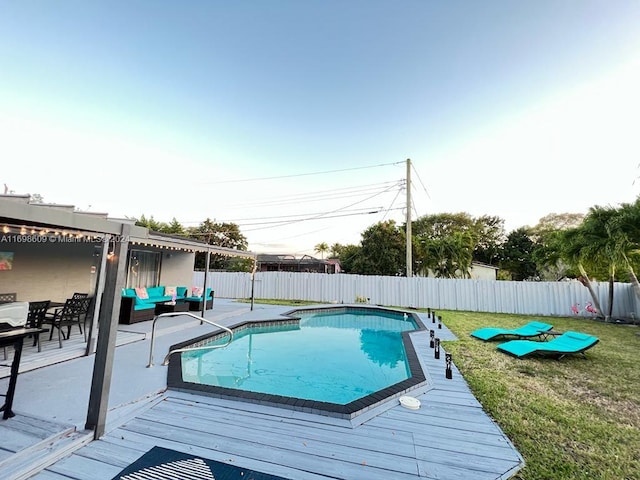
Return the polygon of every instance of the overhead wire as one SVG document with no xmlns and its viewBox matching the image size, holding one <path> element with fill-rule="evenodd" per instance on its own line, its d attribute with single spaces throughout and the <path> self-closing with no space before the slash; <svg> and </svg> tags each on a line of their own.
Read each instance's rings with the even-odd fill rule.
<svg viewBox="0 0 640 480">
<path fill-rule="evenodd" d="M 411 165 L 412 171 L 415 173 L 418 179 L 428 198 L 431 199 L 431 198 L 426 187 L 422 181 L 419 174 L 415 168 L 415 167 L 412 163 Z"/>
<path fill-rule="evenodd" d="M 368 166 L 360 167 L 355 167 L 343 169 L 330 170 L 318 172 L 313 172 L 297 174 L 286 175 L 266 177 L 260 177 L 247 179 L 227 180 L 212 182 L 200 182 L 200 183 L 209 185 L 218 184 L 239 183 L 287 178 L 291 178 L 325 174 L 359 170 L 395 165 L 404 162 L 393 162 L 391 163 L 387 163 Z"/>
<path fill-rule="evenodd" d="M 309 194 L 316 195 L 320 195 L 326 192 L 346 192 L 351 190 L 350 195 L 342 195 L 334 196 L 326 195 L 320 198 L 311 198 L 314 202 L 319 200 L 330 201 L 347 198 L 360 197 L 373 191 L 374 195 L 368 198 L 373 198 L 376 196 L 387 192 L 391 190 L 401 182 L 395 181 L 389 181 L 376 184 L 365 185 L 360 189 L 351 187 L 315 192 L 309 192 Z M 284 219 L 294 217 L 324 215 L 328 212 L 320 212 L 318 213 L 312 213 L 296 214 L 279 216 L 255 217 L 248 219 L 234 219 L 228 218 L 224 220 L 216 220 L 220 222 L 233 223 L 240 223 L 246 220 L 278 218 Z M 290 202 L 283 202 L 279 204 L 274 202 L 263 202 L 253 206 L 272 206 L 293 204 L 298 206 L 302 203 L 309 202 L 309 199 L 305 199 L 304 195 L 300 197 L 292 196 Z M 199 224 L 199 221 L 187 221 L 183 224 Z M 227 209 L 228 208 L 233 210 L 234 206 L 226 205 Z M 384 207 L 369 207 L 366 209 L 379 208 Z M 361 202 L 357 202 L 351 205 L 354 205 Z M 250 205 L 245 203 L 245 207 Z M 375 189 L 369 187 L 377 187 Z M 280 197 L 285 199 L 288 197 Z M 343 209 L 349 207 L 341 207 Z"/>
<path fill-rule="evenodd" d="M 385 221 L 384 220 L 391 209 L 395 203 L 395 202 L 400 195 L 400 194 L 402 191 L 402 189 L 399 189 L 391 203 L 389 207 L 386 211 L 382 218 L 382 221 Z"/>
<path fill-rule="evenodd" d="M 270 223 L 277 223 L 278 221 L 282 221 L 289 218 L 294 219 L 296 218 L 320 215 L 324 215 L 325 211 L 311 214 L 300 213 L 292 215 L 283 215 L 275 217 L 264 217 L 248 218 L 232 220 L 228 220 L 229 223 L 234 223 L 240 226 L 255 225 L 260 225 Z M 363 215 L 371 213 L 371 210 L 382 211 L 383 207 L 373 207 L 369 208 L 361 208 L 351 211 L 347 210 L 344 212 L 350 212 L 349 215 Z M 257 220 L 266 220 L 263 222 L 251 223 L 243 223 L 246 222 L 251 222 Z M 272 222 L 266 221 L 267 220 L 276 219 L 276 222 Z M 326 218 L 333 218 L 331 217 L 323 217 Z"/>
<path fill-rule="evenodd" d="M 367 201 L 389 192 L 406 181 L 404 179 L 399 181 L 389 181 L 363 185 L 308 192 L 290 195 L 285 195 L 256 203 L 233 205 L 225 205 L 229 208 L 264 206 L 276 206 L 306 203 L 318 201 L 336 200 L 357 197 L 374 192 L 365 198 L 341 207 L 324 212 L 309 214 L 297 214 L 237 220 L 226 220 L 218 223 L 233 223 L 240 227 L 255 226 L 256 228 L 243 228 L 243 232 L 250 232 L 281 227 L 316 220 L 375 214 L 383 211 L 383 207 L 363 207 L 349 212 L 349 208 Z M 225 181 L 210 183 L 235 183 L 300 177 L 358 170 L 401 164 L 405 162 L 394 162 L 364 167 L 359 167 L 289 175 Z M 400 208 L 393 208 L 402 190 L 401 187 L 386 210 L 382 219 L 386 218 L 390 211 L 402 209 Z M 295 236 L 287 235 L 287 239 L 311 234 L 307 232 Z M 415 172 L 424 190 L 429 195 L 417 172 Z M 255 219 L 256 223 L 244 223 Z M 203 222 L 184 222 L 187 223 L 198 224 Z"/>
<path fill-rule="evenodd" d="M 372 184 L 355 187 L 350 187 L 301 193 L 276 197 L 271 197 L 271 199 L 263 199 L 259 202 L 255 202 L 235 205 L 227 205 L 228 208 L 259 206 L 273 206 L 293 204 L 298 204 L 302 202 L 316 201 L 332 199 L 348 198 L 385 188 L 391 185 L 396 185 L 398 181 L 389 181 L 376 184 Z"/>
<path fill-rule="evenodd" d="M 384 191 L 379 192 L 366 198 L 359 201 L 331 211 L 304 219 L 297 220 L 288 222 L 283 222 L 276 226 L 284 226 L 306 221 L 322 218 L 327 216 L 331 214 L 339 212 L 369 200 L 389 191 L 392 188 L 389 188 Z M 267 227 L 247 230 L 248 231 L 252 231 L 264 229 L 269 228 L 273 228 L 274 226 Z"/>
</svg>

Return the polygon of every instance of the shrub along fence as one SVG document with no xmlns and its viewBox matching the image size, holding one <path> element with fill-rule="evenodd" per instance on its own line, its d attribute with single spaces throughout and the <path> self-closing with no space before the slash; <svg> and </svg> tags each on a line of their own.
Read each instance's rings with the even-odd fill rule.
<svg viewBox="0 0 640 480">
<path fill-rule="evenodd" d="M 254 286 L 254 298 L 316 301 L 320 303 L 355 303 L 360 299 L 367 299 L 368 303 L 392 306 L 501 313 L 525 314 L 547 316 L 575 316 L 590 317 L 595 316 L 587 310 L 591 298 L 587 289 L 577 281 L 563 282 L 525 282 L 413 277 L 401 277 L 285 272 L 256 272 Z M 251 274 L 234 272 L 210 272 L 206 284 L 214 289 L 216 297 L 229 298 L 250 298 L 252 286 Z M 631 283 L 615 283 L 613 317 L 637 321 L 640 304 L 634 295 Z M 607 310 L 609 284 L 595 281 L 593 285 L 603 310 Z M 201 285 L 204 280 L 204 272 L 194 272 L 194 285 Z"/>
</svg>

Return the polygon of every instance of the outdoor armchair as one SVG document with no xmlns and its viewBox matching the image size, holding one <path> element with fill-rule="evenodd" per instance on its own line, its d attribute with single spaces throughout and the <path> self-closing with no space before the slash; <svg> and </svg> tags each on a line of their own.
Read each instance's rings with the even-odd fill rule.
<svg viewBox="0 0 640 480">
<path fill-rule="evenodd" d="M 506 336 L 514 336 L 520 338 L 527 338 L 541 336 L 552 329 L 553 325 L 542 322 L 532 321 L 521 327 L 514 329 L 510 329 L 491 327 L 486 327 L 473 331 L 470 335 L 481 340 L 486 341 L 502 338 Z"/>
<path fill-rule="evenodd" d="M 585 351 L 596 345 L 600 341 L 597 337 L 582 333 L 573 331 L 567 331 L 561 335 L 547 342 L 541 342 L 526 340 L 512 340 L 498 345 L 497 349 L 504 352 L 519 358 L 535 354 L 553 356 L 559 359 L 569 354 L 584 354 Z"/>
</svg>

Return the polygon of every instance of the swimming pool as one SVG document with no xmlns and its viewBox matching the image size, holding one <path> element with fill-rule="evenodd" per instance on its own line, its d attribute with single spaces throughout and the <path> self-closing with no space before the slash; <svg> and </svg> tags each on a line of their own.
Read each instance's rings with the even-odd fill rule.
<svg viewBox="0 0 640 480">
<path fill-rule="evenodd" d="M 376 307 L 318 307 L 287 312 L 287 319 L 258 322 L 248 322 L 233 327 L 234 341 L 224 349 L 204 350 L 176 354 L 169 365 L 168 387 L 233 398 L 338 416 L 352 417 L 360 411 L 424 383 L 425 378 L 408 335 L 412 331 L 424 329 L 419 317 L 411 313 Z M 222 333 L 192 340 L 172 347 L 179 348 L 225 342 L 228 337 Z"/>
</svg>

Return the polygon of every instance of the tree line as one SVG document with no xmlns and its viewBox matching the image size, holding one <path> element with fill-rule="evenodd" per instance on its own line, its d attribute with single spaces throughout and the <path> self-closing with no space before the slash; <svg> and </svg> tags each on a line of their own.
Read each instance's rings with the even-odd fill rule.
<svg viewBox="0 0 640 480">
<path fill-rule="evenodd" d="M 634 202 L 616 206 L 595 206 L 590 208 L 587 214 L 550 214 L 542 218 L 536 226 L 519 228 L 507 234 L 504 228 L 504 220 L 495 216 L 473 217 L 466 213 L 448 213 L 422 216 L 412 223 L 412 269 L 416 274 L 441 278 L 469 278 L 473 261 L 499 267 L 499 279 L 521 281 L 559 281 L 565 279 L 577 279 L 588 289 L 598 314 L 606 318 L 610 317 L 613 306 L 614 282 L 631 282 L 636 296 L 640 299 L 640 286 L 636 274 L 640 264 L 640 197 Z M 406 225 L 397 225 L 393 220 L 374 224 L 363 232 L 359 245 L 332 245 L 330 256 L 338 258 L 345 272 L 369 275 L 406 275 Z M 609 282 L 609 297 L 605 310 L 601 306 L 592 286 L 593 281 Z"/>
<path fill-rule="evenodd" d="M 195 227 L 185 227 L 174 218 L 169 223 L 156 221 L 151 215 L 148 219 L 144 214 L 138 219 L 134 219 L 136 224 L 145 227 L 150 230 L 166 234 L 186 237 L 217 246 L 244 251 L 248 250 L 248 242 L 246 237 L 242 234 L 238 225 L 234 223 L 218 223 L 208 218 Z M 241 271 L 251 271 L 253 265 L 252 260 L 238 257 L 228 257 L 212 253 L 210 257 L 209 269 L 214 270 Z M 198 252 L 195 257 L 194 269 L 204 269 L 206 262 L 206 253 Z"/>
<path fill-rule="evenodd" d="M 412 270 L 417 275 L 441 278 L 469 278 L 473 262 L 477 262 L 499 267 L 498 279 L 520 281 L 558 281 L 566 279 L 577 279 L 589 290 L 595 307 L 605 317 L 610 316 L 613 303 L 613 286 L 616 281 L 631 282 L 636 295 L 640 298 L 640 286 L 636 274 L 640 264 L 640 196 L 634 203 L 624 203 L 617 206 L 592 206 L 586 215 L 572 213 L 550 214 L 540 219 L 534 227 L 523 227 L 507 233 L 501 217 L 485 215 L 476 218 L 466 213 L 445 213 L 422 216 L 412 222 Z M 343 272 L 355 274 L 395 276 L 406 276 L 406 226 L 390 220 L 373 224 L 361 233 L 361 241 L 356 245 L 329 244 L 323 241 L 315 246 L 316 253 L 339 259 Z M 219 246 L 246 251 L 249 243 L 236 223 L 216 223 L 208 218 L 196 227 L 185 228 L 175 218 L 169 223 L 158 222 L 142 215 L 137 224 L 159 232 L 189 237 Z M 211 255 L 210 268 L 234 271 L 250 271 L 251 260 Z M 593 281 L 610 282 L 609 300 L 606 312 L 602 309 L 591 285 Z M 196 268 L 204 268 L 205 256 L 199 253 L 196 257 Z"/>
</svg>

